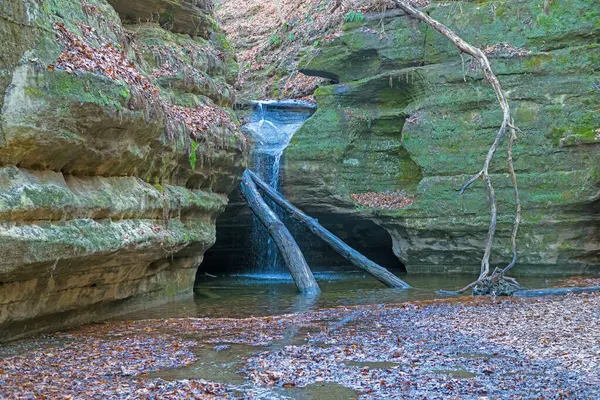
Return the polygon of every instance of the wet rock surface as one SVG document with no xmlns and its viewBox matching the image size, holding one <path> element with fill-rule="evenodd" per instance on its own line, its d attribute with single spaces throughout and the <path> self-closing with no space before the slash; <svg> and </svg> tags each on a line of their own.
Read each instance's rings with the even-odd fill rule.
<svg viewBox="0 0 600 400">
<path fill-rule="evenodd" d="M 455 398 L 595 398 L 599 396 L 600 345 L 597 334 L 600 299 L 598 295 L 579 295 L 570 297 L 521 300 L 466 298 L 398 304 L 334 308 L 281 316 L 239 319 L 201 319 L 195 318 L 117 322 L 86 326 L 77 330 L 4 346 L 0 363 L 0 396 L 26 398 L 38 396 L 86 398 L 181 398 L 187 396 L 206 398 L 288 398 L 293 395 L 316 393 L 355 395 L 361 398 L 401 398 L 414 397 L 430 399 Z M 210 383 L 189 367 L 211 357 L 223 368 L 225 359 L 229 369 L 239 371 L 243 380 L 232 378 Z M 218 352 L 225 344 L 231 348 Z"/>
</svg>

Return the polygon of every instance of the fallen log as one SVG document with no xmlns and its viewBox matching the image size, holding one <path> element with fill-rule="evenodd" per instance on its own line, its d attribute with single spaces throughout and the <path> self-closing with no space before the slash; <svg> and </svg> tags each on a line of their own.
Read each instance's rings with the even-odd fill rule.
<svg viewBox="0 0 600 400">
<path fill-rule="evenodd" d="M 551 296 L 555 296 L 566 295 L 574 293 L 595 293 L 600 292 L 600 286 L 592 286 L 588 287 L 566 287 L 543 289 L 525 290 L 521 290 L 514 293 L 513 296 L 518 297 L 528 297 Z"/>
<path fill-rule="evenodd" d="M 364 270 L 381 282 L 390 287 L 406 289 L 411 288 L 409 285 L 383 267 L 370 260 L 357 251 L 353 249 L 318 223 L 316 219 L 310 217 L 286 200 L 276 191 L 263 181 L 255 174 L 251 171 L 247 171 L 249 175 L 259 188 L 277 204 L 292 215 L 292 217 L 306 225 L 312 232 L 323 240 L 334 250 L 356 266 Z"/>
<path fill-rule="evenodd" d="M 300 292 L 307 294 L 313 294 L 320 293 L 320 289 L 302 253 L 293 237 L 283 223 L 265 202 L 261 196 L 247 170 L 243 175 L 242 181 L 240 185 L 241 191 L 251 209 L 268 231 L 278 248 Z"/>
</svg>

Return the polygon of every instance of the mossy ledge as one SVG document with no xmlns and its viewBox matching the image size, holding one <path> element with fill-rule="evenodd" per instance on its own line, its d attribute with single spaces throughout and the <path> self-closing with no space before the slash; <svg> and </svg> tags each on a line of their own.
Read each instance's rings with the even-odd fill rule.
<svg viewBox="0 0 600 400">
<path fill-rule="evenodd" d="M 190 109 L 207 103 L 231 116 L 232 90 L 227 82 L 234 60 L 220 55 L 221 42 L 215 43 L 208 39 L 216 28 L 204 3 L 184 1 L 112 1 L 16 0 L 0 5 L 0 32 L 5 39 L 0 46 L 3 55 L 0 65 L 0 284 L 0 342 L 42 331 L 67 327 L 74 324 L 98 320 L 191 293 L 196 269 L 215 240 L 215 220 L 228 203 L 228 193 L 236 186 L 246 163 L 247 149 L 236 124 L 208 127 L 191 147 L 191 137 L 181 126 L 167 127 L 168 117 L 153 101 L 123 79 L 114 79 L 99 72 L 73 71 L 57 66 L 63 47 L 56 30 L 57 25 L 82 38 L 86 28 L 124 53 L 142 75 L 160 92 L 160 98 Z M 155 75 L 162 65 L 155 63 L 171 63 L 173 79 L 160 79 Z M 148 21 L 145 14 L 160 10 L 162 25 Z M 134 25 L 121 26 L 121 16 Z M 192 166 L 190 162 L 192 148 L 197 162 Z"/>
<path fill-rule="evenodd" d="M 335 75 L 340 83 L 320 88 L 314 93 L 320 109 L 295 135 L 285 154 L 284 191 L 289 200 L 309 212 L 327 214 L 330 220 L 340 221 L 349 215 L 370 220 L 385 228 L 393 238 L 394 252 L 409 272 L 478 272 L 489 222 L 488 198 L 481 182 L 474 185 L 461 197 L 459 188 L 480 169 L 502 117 L 492 90 L 482 79 L 481 71 L 462 63 L 453 44 L 433 30 L 395 12 L 367 15 L 363 21 L 345 25 L 343 34 L 305 55 L 299 66 L 307 74 L 324 77 Z M 505 42 L 522 52 L 518 55 L 490 53 L 492 65 L 509 97 L 516 123 L 521 130 L 514 154 L 523 208 L 523 223 L 518 239 L 520 262 L 515 273 L 571 274 L 600 272 L 600 138 L 600 95 L 596 86 L 600 56 L 600 9 L 591 9 L 588 1 L 577 0 L 553 3 L 546 13 L 537 2 L 433 1 L 427 12 L 473 45 L 482 48 Z M 514 209 L 512 190 L 505 168 L 506 148 L 504 144 L 491 167 L 498 203 L 500 219 L 492 256 L 493 265 L 506 265 L 510 260 L 510 233 Z M 352 201 L 352 193 L 395 191 L 404 190 L 415 200 L 403 210 L 390 211 L 364 207 Z"/>
</svg>

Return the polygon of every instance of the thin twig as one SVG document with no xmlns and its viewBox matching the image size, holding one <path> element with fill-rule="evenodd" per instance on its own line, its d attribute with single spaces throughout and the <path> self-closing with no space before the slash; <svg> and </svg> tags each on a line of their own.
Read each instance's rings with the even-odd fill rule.
<svg viewBox="0 0 600 400">
<path fill-rule="evenodd" d="M 462 66 L 462 70 L 463 80 L 466 84 L 467 81 L 466 77 L 465 60 L 462 52 L 459 52 L 461 58 Z"/>
<path fill-rule="evenodd" d="M 469 181 L 464 184 L 460 191 L 461 196 L 467 188 L 473 183 L 477 180 L 482 177 L 483 173 L 483 171 L 480 171 L 480 172 L 473 176 Z"/>
</svg>

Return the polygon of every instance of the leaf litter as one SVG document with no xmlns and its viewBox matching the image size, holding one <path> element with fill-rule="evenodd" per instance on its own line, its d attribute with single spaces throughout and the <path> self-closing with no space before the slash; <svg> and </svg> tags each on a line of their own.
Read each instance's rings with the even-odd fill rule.
<svg viewBox="0 0 600 400">
<path fill-rule="evenodd" d="M 600 296 L 594 293 L 555 298 L 523 299 L 476 298 L 471 297 L 397 304 L 342 307 L 279 316 L 239 319 L 217 318 L 184 318 L 157 320 L 119 321 L 85 326 L 69 332 L 50 335 L 51 346 L 43 346 L 44 339 L 30 339 L 26 344 L 10 344 L 5 347 L 20 346 L 19 354 L 0 358 L 0 398 L 150 399 L 221 398 L 268 399 L 285 398 L 285 391 L 325 382 L 332 382 L 356 391 L 361 398 L 482 399 L 534 398 L 539 399 L 594 399 L 600 397 Z M 198 361 L 194 349 L 205 346 L 214 351 L 234 351 L 226 346 L 235 343 L 256 346 L 250 357 L 240 356 L 238 366 L 247 383 L 208 382 L 198 377 L 174 379 L 149 378 L 149 372 L 188 366 Z"/>
<path fill-rule="evenodd" d="M 144 75 L 132 59 L 130 59 L 124 49 L 99 36 L 94 28 L 80 23 L 78 27 L 82 33 L 81 37 L 72 32 L 64 23 L 58 22 L 53 25 L 56 34 L 64 48 L 55 65 L 48 65 L 49 71 L 63 70 L 70 74 L 84 72 L 99 74 L 115 81 L 123 81 L 132 89 L 142 94 L 146 102 L 152 105 L 159 105 L 169 121 L 166 126 L 176 125 L 182 125 L 192 139 L 196 139 L 214 127 L 223 127 L 229 130 L 247 144 L 247 139 L 239 127 L 229 115 L 210 101 L 206 100 L 205 104 L 200 104 L 194 107 L 184 107 L 173 104 L 160 96 L 161 90 L 157 85 Z M 135 108 L 134 102 L 129 106 Z"/>
</svg>

